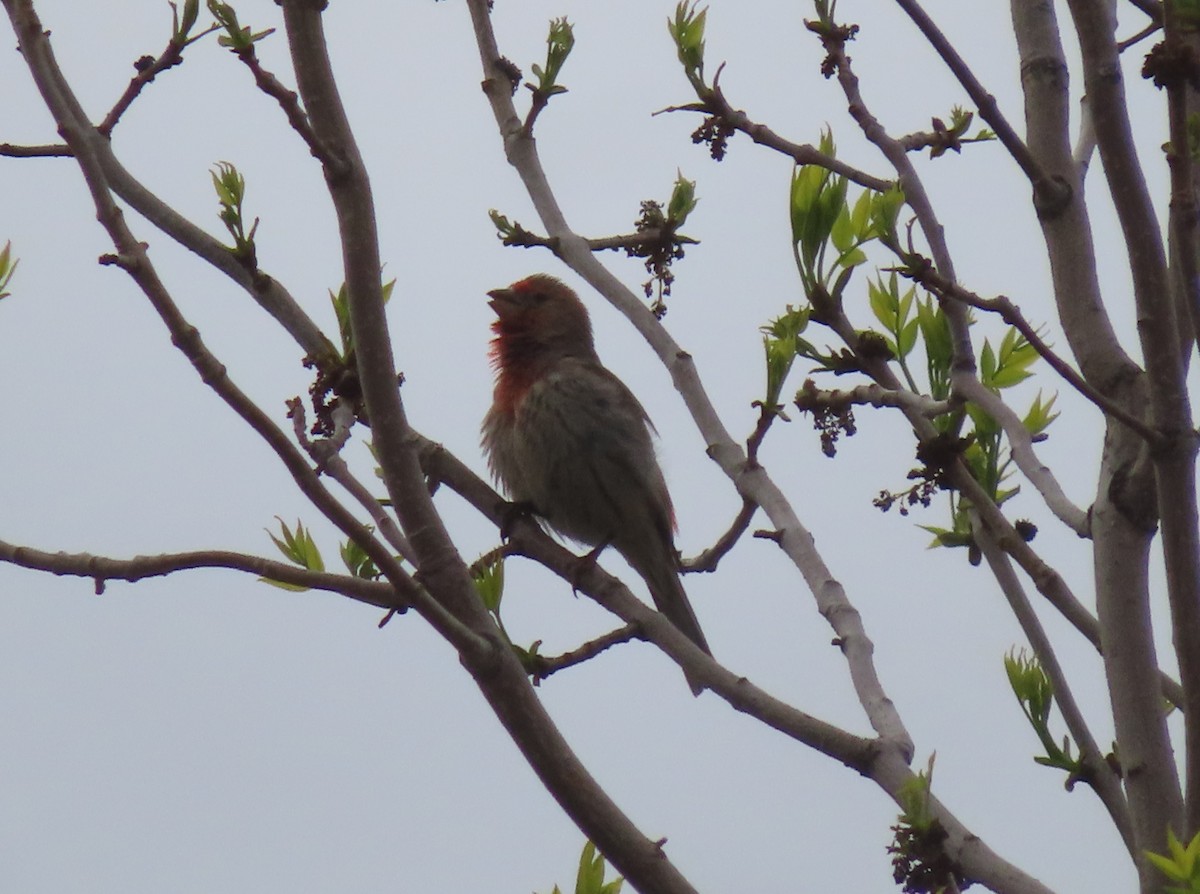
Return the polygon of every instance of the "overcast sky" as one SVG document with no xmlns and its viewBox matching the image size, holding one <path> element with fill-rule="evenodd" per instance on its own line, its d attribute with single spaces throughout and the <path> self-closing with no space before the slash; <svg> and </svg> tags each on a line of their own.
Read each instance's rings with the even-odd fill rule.
<svg viewBox="0 0 1200 894">
<path fill-rule="evenodd" d="M 571 891 L 582 837 L 541 788 L 450 651 L 414 613 L 377 630 L 380 612 L 325 593 L 288 594 L 232 572 L 203 571 L 92 592 L 92 583 L 0 567 L 0 889 L 16 892 L 548 892 L 555 882 Z M 0 160 L 0 244 L 10 238 L 22 264 L 0 311 L 0 375 L 9 401 L 0 477 L 0 539 L 34 547 L 124 557 L 213 547 L 271 555 L 275 515 L 311 524 L 332 568 L 339 538 L 304 501 L 266 447 L 201 383 L 130 280 L 95 259 L 110 249 L 74 164 L 64 159 Z M 859 432 L 831 462 L 805 418 L 776 428 L 762 455 L 865 620 L 883 682 L 916 740 L 919 765 L 937 751 L 936 793 L 1002 856 L 1061 891 L 1129 891 L 1136 878 L 1097 799 L 1031 761 L 1037 745 L 1006 685 L 1001 656 L 1023 640 L 990 577 L 958 551 L 930 550 L 919 524 L 945 524 L 945 502 L 907 519 L 870 506 L 880 488 L 902 488 L 913 459 L 908 429 L 890 414 L 859 412 Z M 372 176 L 387 276 L 399 279 L 388 314 L 412 423 L 482 472 L 477 426 L 490 400 L 486 291 L 534 271 L 564 272 L 547 253 L 501 247 L 486 214 L 491 207 L 538 229 L 479 88 L 481 74 L 465 6 L 457 2 L 338 3 L 326 15 L 334 66 Z M 578 41 L 561 79 L 569 88 L 538 120 L 539 149 L 570 223 L 586 236 L 629 232 L 641 199 L 666 199 L 677 170 L 696 182 L 700 203 L 685 231 L 701 241 L 680 265 L 666 326 L 695 360 L 727 427 L 745 437 L 763 381 L 759 326 L 802 298 L 787 238 L 788 161 L 736 136 L 719 166 L 688 139 L 699 118 L 650 113 L 691 98 L 664 26 L 673 2 L 497 1 L 494 16 L 502 51 L 525 70 L 543 57 L 547 20 L 567 14 Z M 600 782 L 703 892 L 893 891 L 886 852 L 897 808 L 870 782 L 737 714 L 711 693 L 692 700 L 678 670 L 647 645 L 625 645 L 541 685 L 544 702 Z M 229 160 L 248 178 L 247 215 L 260 217 L 258 260 L 332 333 L 327 291 L 342 282 L 334 223 L 318 166 L 241 64 L 208 37 L 146 91 L 115 132 L 113 145 L 135 176 L 220 239 L 209 168 Z M 730 668 L 820 717 L 869 734 L 829 629 L 795 571 L 770 541 L 746 539 L 716 574 L 685 581 L 714 652 Z M 732 103 L 796 141 L 813 141 L 830 125 L 842 156 L 884 178 L 891 173 L 850 122 L 837 84 L 820 78 L 821 47 L 802 25 L 807 3 L 714 0 L 709 14 L 708 67 L 728 61 L 722 83 Z M 941 214 L 962 281 L 983 295 L 1009 294 L 1060 343 L 1027 184 L 996 143 L 919 165 Z M 236 381 L 284 426 L 284 401 L 309 387 L 297 347 L 246 295 L 131 214 L 176 299 Z M 589 293 L 601 356 L 642 398 L 662 435 L 661 456 L 680 516 L 679 548 L 691 556 L 713 542 L 739 507 L 653 354 L 615 311 Z M 127 84 L 133 60 L 166 45 L 171 11 L 159 0 L 122 5 L 38 0 L 60 62 L 88 112 L 98 122 Z M 872 109 L 895 134 L 922 129 L 966 98 L 891 3 L 842 1 L 838 14 L 864 27 L 850 50 Z M 517 640 L 555 654 L 609 628 L 613 619 L 540 569 L 510 562 L 505 624 Z M 932 0 L 927 5 L 1020 129 L 1019 73 L 1005 5 Z M 1099 416 L 1066 393 L 1050 441 L 1038 447 L 1077 504 L 1089 504 L 1099 455 Z M 47 143 L 57 138 L 18 53 L 0 52 L 0 142 Z M 1064 624 L 1042 612 L 1101 744 L 1112 739 L 1099 658 Z M 1036 544 L 1088 603 L 1090 560 L 1084 544 L 1058 527 L 1030 488 L 1010 505 L 1042 528 Z M 1089 180 L 1107 296 L 1120 303 L 1129 279 L 1096 164 Z M 1160 179 L 1161 98 L 1136 77 L 1136 52 L 1129 79 L 1146 159 Z M 447 491 L 437 498 L 465 558 L 496 545 L 497 533 Z M 259 44 L 266 66 L 292 85 L 284 39 L 279 33 Z M 274 2 L 243 0 L 237 10 L 256 29 L 280 24 Z M 638 263 L 613 255 L 605 260 L 634 289 L 646 278 Z M 1061 391 L 1046 372 L 1016 398 L 1022 412 L 1038 386 Z M 367 481 L 372 468 L 360 440 L 349 451 Z M 1113 309 L 1134 351 L 1132 311 Z M 856 323 L 870 325 L 860 276 Z"/>
</svg>

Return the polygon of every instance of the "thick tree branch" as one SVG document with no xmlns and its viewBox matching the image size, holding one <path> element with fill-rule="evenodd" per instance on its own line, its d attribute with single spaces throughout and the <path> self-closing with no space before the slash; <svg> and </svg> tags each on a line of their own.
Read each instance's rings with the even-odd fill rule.
<svg viewBox="0 0 1200 894">
<path fill-rule="evenodd" d="M 1134 835 L 1139 847 L 1161 848 L 1164 828 L 1181 820 L 1183 810 L 1173 748 L 1157 696 L 1162 692 L 1178 707 L 1184 707 L 1184 689 L 1158 671 L 1147 567 L 1157 519 L 1153 468 L 1144 434 L 1109 414 L 1096 496 L 1091 512 L 1097 615 L 1094 642 L 1102 653 L 1121 761 L 1136 770 L 1125 778 Z M 1034 0 L 1012 0 L 1012 18 L 1021 61 L 1029 145 L 1044 163 L 1076 186 L 1073 200 L 1060 216 L 1041 219 L 1061 325 L 1086 381 L 1134 418 L 1146 418 L 1149 403 L 1146 377 L 1120 346 L 1101 296 L 1091 225 L 1083 188 L 1087 162 L 1097 143 L 1096 117 L 1113 118 L 1112 97 L 1089 87 L 1084 100 L 1078 146 L 1073 152 L 1069 136 L 1071 109 L 1067 62 L 1053 5 Z M 1103 70 L 1090 65 L 1089 84 L 1120 76 L 1115 47 Z M 1158 885 L 1154 869 L 1139 859 L 1139 869 L 1145 886 Z M 1106 17 L 1098 5 L 1083 15 Z"/>
<path fill-rule="evenodd" d="M 308 0 L 283 0 L 284 18 L 300 93 L 318 139 L 345 163 L 342 171 L 327 171 L 343 244 L 347 292 L 361 382 L 384 480 L 404 530 L 418 557 L 421 579 L 442 604 L 487 639 L 489 648 L 460 648 L 460 656 L 492 708 L 552 796 L 634 886 L 647 891 L 686 894 L 695 891 L 652 840 L 641 834 L 578 760 L 534 693 L 523 667 L 495 630 L 429 496 L 416 453 L 416 436 L 409 427 L 397 388 L 378 272 L 380 265 L 370 186 L 334 82 L 325 44 L 320 10 L 325 4 Z"/>
<path fill-rule="evenodd" d="M 1185 835 L 1200 827 L 1200 520 L 1197 515 L 1196 460 L 1197 447 L 1177 326 L 1177 316 L 1158 219 L 1143 176 L 1128 115 L 1112 12 L 1102 0 L 1068 0 L 1082 50 L 1086 88 L 1091 100 L 1097 140 L 1106 177 L 1128 251 L 1142 352 L 1148 373 L 1151 417 L 1165 443 L 1152 453 L 1174 643 L 1185 694 L 1185 777 L 1187 781 Z M 1139 848 L 1162 851 L 1167 827 L 1179 828 L 1178 802 L 1169 795 L 1169 780 L 1163 778 L 1160 805 L 1148 805 L 1143 826 L 1137 827 Z M 1157 773 L 1173 773 L 1170 760 L 1157 760 Z"/>
</svg>

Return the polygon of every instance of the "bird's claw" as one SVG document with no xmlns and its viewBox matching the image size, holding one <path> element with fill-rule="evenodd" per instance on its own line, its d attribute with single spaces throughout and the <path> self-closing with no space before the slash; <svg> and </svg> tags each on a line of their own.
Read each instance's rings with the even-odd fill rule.
<svg viewBox="0 0 1200 894">
<path fill-rule="evenodd" d="M 583 578 L 596 566 L 599 555 L 610 544 L 606 539 L 584 555 L 577 557 L 569 578 L 573 593 L 577 596 Z"/>
<path fill-rule="evenodd" d="M 535 507 L 528 501 L 504 501 L 498 505 L 497 510 L 500 517 L 499 532 L 502 540 L 508 540 L 517 522 L 523 519 L 531 519 L 536 513 Z"/>
</svg>

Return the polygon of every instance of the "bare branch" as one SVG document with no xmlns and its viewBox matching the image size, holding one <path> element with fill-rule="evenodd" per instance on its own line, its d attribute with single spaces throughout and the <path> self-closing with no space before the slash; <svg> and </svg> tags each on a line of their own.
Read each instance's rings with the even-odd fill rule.
<svg viewBox="0 0 1200 894">
<path fill-rule="evenodd" d="M 635 887 L 671 894 L 694 894 L 694 889 L 653 841 L 641 833 L 583 766 L 538 699 L 518 658 L 501 638 L 431 501 L 417 456 L 418 435 L 410 429 L 395 381 L 395 372 L 379 277 L 379 252 L 370 185 L 334 81 L 324 36 L 320 5 L 306 0 L 282 0 L 285 24 L 296 70 L 299 90 L 317 138 L 346 164 L 342 175 L 327 178 L 342 240 L 349 311 L 363 393 L 385 482 L 401 524 L 418 557 L 421 580 L 456 617 L 485 639 L 485 647 L 447 637 L 459 650 L 460 659 L 529 764 L 569 816 Z M 666 619 L 647 610 L 668 632 L 691 644 Z M 472 17 L 487 16 L 486 0 L 471 0 Z"/>
<path fill-rule="evenodd" d="M 302 138 L 313 156 L 332 174 L 342 173 L 343 162 L 318 138 L 306 114 L 300 104 L 298 94 L 284 86 L 274 74 L 264 68 L 258 58 L 253 43 L 235 53 L 251 72 L 260 90 L 277 101 L 294 131 Z"/>
<path fill-rule="evenodd" d="M 57 144 L 37 146 L 29 146 L 6 143 L 0 143 L 0 157 L 28 158 L 35 157 L 72 157 L 73 154 L 69 147 L 63 144 Z"/>
<path fill-rule="evenodd" d="M 535 685 L 564 669 L 575 666 L 593 658 L 615 645 L 626 642 L 640 637 L 640 628 L 635 624 L 627 624 L 595 639 L 589 641 L 574 649 L 556 656 L 533 655 L 529 660 Z"/>
<path fill-rule="evenodd" d="M 949 401 L 938 401 L 904 389 L 887 389 L 875 382 L 850 389 L 818 389 L 808 380 L 797 396 L 797 405 L 804 411 L 818 406 L 836 409 L 850 405 L 865 405 L 880 408 L 886 407 L 901 408 L 931 419 L 952 411 L 957 404 Z"/>
<path fill-rule="evenodd" d="M 340 404 L 332 413 L 339 427 L 334 436 L 314 442 L 308 436 L 303 405 L 299 398 L 288 401 L 289 411 L 293 419 L 293 430 L 297 441 L 317 464 L 317 471 L 325 473 L 336 481 L 368 512 L 380 534 L 406 560 L 415 566 L 417 562 L 415 551 L 394 520 L 381 503 L 352 472 L 340 453 L 350 436 L 350 427 L 354 421 L 352 411 Z"/>
<path fill-rule="evenodd" d="M 181 571 L 208 568 L 230 569 L 258 575 L 269 580 L 336 593 L 366 604 L 402 612 L 407 610 L 410 602 L 389 582 L 368 580 L 352 576 L 312 571 L 290 564 L 232 551 L 214 550 L 196 551 L 119 559 L 85 553 L 46 552 L 0 541 L 0 560 L 25 568 L 55 574 L 95 579 L 98 592 L 108 580 L 121 580 L 133 583 L 151 577 L 164 576 Z"/>
<path fill-rule="evenodd" d="M 97 128 L 102 135 L 110 135 L 122 116 L 137 98 L 145 87 L 153 81 L 157 75 L 183 62 L 182 52 L 183 44 L 173 38 L 157 58 L 146 56 L 141 58 L 134 63 L 137 73 L 131 80 L 126 89 Z"/>
<path fill-rule="evenodd" d="M 958 301 L 973 307 L 995 313 L 1020 333 L 1055 371 L 1082 395 L 1104 412 L 1136 432 L 1150 444 L 1155 445 L 1162 441 L 1159 433 L 1092 386 L 1049 346 L 1008 297 L 1001 295 L 994 298 L 984 298 L 943 277 L 933 268 L 927 267 L 919 274 L 918 281 L 936 295 Z"/>
<path fill-rule="evenodd" d="M 1114 36 L 1115 18 L 1102 0 L 1067 0 L 1080 42 L 1087 91 L 1091 100 L 1098 145 L 1106 177 L 1128 251 L 1138 323 L 1137 329 L 1149 381 L 1148 392 L 1152 423 L 1164 440 L 1152 454 L 1175 647 L 1185 694 L 1185 733 L 1186 823 L 1181 826 L 1174 798 L 1155 806 L 1138 831 L 1138 844 L 1144 849 L 1162 850 L 1165 830 L 1169 827 L 1200 828 L 1200 635 L 1200 520 L 1197 507 L 1196 464 L 1197 442 L 1187 390 L 1186 370 L 1179 333 L 1179 319 L 1158 219 L 1138 157 Z M 1172 762 L 1164 755 L 1154 761 L 1163 773 L 1174 771 Z"/>
<path fill-rule="evenodd" d="M 710 572 L 715 571 L 721 559 L 730 552 L 746 531 L 758 507 L 752 500 L 743 498 L 743 505 L 729 528 L 713 545 L 694 558 L 681 560 L 681 570 L 685 572 Z"/>
</svg>

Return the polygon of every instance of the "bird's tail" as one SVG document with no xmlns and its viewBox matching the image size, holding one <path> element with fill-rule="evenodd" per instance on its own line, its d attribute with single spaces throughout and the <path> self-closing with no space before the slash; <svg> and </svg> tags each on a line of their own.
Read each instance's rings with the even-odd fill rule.
<svg viewBox="0 0 1200 894">
<path fill-rule="evenodd" d="M 712 653 L 683 587 L 678 573 L 674 567 L 674 557 L 670 556 L 669 561 L 653 561 L 646 567 L 636 568 L 646 582 L 655 605 L 679 630 L 708 655 Z M 696 696 L 705 688 L 685 672 L 689 685 Z"/>
</svg>

